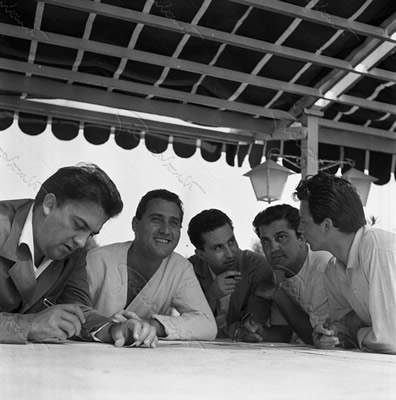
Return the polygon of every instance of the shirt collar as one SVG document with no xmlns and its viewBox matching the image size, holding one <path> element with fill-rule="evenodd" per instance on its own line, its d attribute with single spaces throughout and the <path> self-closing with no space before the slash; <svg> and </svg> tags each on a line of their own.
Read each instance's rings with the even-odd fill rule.
<svg viewBox="0 0 396 400">
<path fill-rule="evenodd" d="M 30 251 L 32 258 L 34 264 L 34 250 L 33 229 L 33 209 L 34 203 L 30 208 L 29 212 L 22 230 L 21 233 L 18 245 L 25 244 L 27 245 Z"/>
<path fill-rule="evenodd" d="M 354 238 L 352 242 L 350 250 L 348 256 L 347 264 L 346 268 L 354 268 L 358 266 L 359 264 L 359 249 L 361 241 L 362 240 L 365 233 L 368 228 L 366 226 L 362 226 L 355 234 Z"/>
</svg>

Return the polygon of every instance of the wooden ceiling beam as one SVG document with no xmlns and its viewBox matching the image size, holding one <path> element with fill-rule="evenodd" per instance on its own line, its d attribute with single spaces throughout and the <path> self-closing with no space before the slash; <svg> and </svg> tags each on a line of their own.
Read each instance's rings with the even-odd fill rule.
<svg viewBox="0 0 396 400">
<path fill-rule="evenodd" d="M 328 14 L 328 13 L 294 5 L 288 2 L 273 0 L 231 0 L 234 2 L 248 6 L 280 14 L 330 27 L 336 29 L 342 30 L 369 37 L 379 39 L 393 43 L 396 43 L 396 39 L 392 38 L 387 29 L 370 25 Z"/>
<path fill-rule="evenodd" d="M 6 109 L 11 109 L 15 111 L 54 117 L 62 119 L 92 123 L 111 127 L 133 133 L 139 129 L 143 134 L 154 133 L 165 134 L 169 136 L 180 137 L 213 141 L 218 141 L 224 143 L 237 144 L 241 143 L 246 144 L 254 143 L 254 139 L 253 135 L 244 135 L 225 132 L 221 132 L 207 128 L 195 127 L 167 122 L 157 121 L 145 118 L 135 117 L 109 113 L 56 105 L 43 102 L 25 100 L 9 96 L 0 96 L 0 107 Z"/>
<path fill-rule="evenodd" d="M 130 95 L 106 91 L 98 88 L 75 85 L 66 85 L 62 82 L 34 76 L 30 78 L 14 73 L 0 71 L 0 82 L 2 82 L 2 90 L 19 93 L 28 93 L 30 97 L 35 97 L 51 99 L 62 99 L 106 106 L 112 105 L 112 107 L 127 110 L 177 118 L 196 124 L 250 131 L 257 135 L 267 132 L 272 132 L 277 124 L 277 120 L 258 118 L 230 111 L 220 111 L 201 106 L 164 101 L 153 99 L 149 100 Z"/>
<path fill-rule="evenodd" d="M 29 75 L 35 75 L 47 78 L 62 79 L 69 82 L 72 81 L 83 84 L 115 89 L 133 94 L 138 94 L 155 96 L 179 101 L 193 103 L 198 105 L 224 109 L 251 115 L 258 115 L 267 118 L 293 120 L 286 112 L 279 110 L 269 109 L 262 107 L 205 96 L 156 86 L 156 87 L 144 84 L 110 78 L 86 73 L 69 71 L 61 68 L 49 67 L 44 65 L 30 64 L 22 62 L 0 58 L 0 69 L 23 73 Z"/>
<path fill-rule="evenodd" d="M 124 58 L 131 60 L 189 72 L 247 84 L 277 91 L 283 91 L 294 94 L 321 97 L 322 93 L 317 89 L 301 85 L 258 76 L 233 70 L 217 67 L 207 65 L 146 52 L 98 42 L 37 30 L 30 30 L 22 27 L 0 23 L 0 31 L 2 34 L 29 40 L 35 40 L 42 43 L 92 52 L 119 58 Z"/>
<path fill-rule="evenodd" d="M 363 76 L 369 76 L 377 79 L 396 82 L 396 78 L 395 74 L 388 71 L 377 69 L 369 71 L 356 71 L 351 63 L 347 61 L 293 48 L 285 46 L 277 45 L 267 42 L 209 28 L 180 21 L 175 21 L 168 18 L 162 17 L 109 5 L 85 0 L 43 0 L 46 3 L 54 5 L 121 20 L 129 22 L 142 24 L 153 27 L 189 35 L 200 38 L 204 40 L 209 40 L 242 48 L 259 52 L 265 54 L 269 53 L 278 56 L 348 72 L 353 72 Z"/>
</svg>

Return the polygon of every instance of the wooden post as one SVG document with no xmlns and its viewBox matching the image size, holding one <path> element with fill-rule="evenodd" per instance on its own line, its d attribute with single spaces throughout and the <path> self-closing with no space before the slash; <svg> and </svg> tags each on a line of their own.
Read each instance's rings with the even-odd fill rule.
<svg viewBox="0 0 396 400">
<path fill-rule="evenodd" d="M 319 170 L 318 161 L 319 124 L 319 117 L 323 115 L 323 113 L 311 109 L 307 110 L 306 108 L 305 113 L 307 116 L 307 126 L 308 130 L 307 137 L 302 140 L 301 153 L 301 170 L 302 178 L 304 178 L 308 175 L 313 175 L 317 174 Z"/>
</svg>

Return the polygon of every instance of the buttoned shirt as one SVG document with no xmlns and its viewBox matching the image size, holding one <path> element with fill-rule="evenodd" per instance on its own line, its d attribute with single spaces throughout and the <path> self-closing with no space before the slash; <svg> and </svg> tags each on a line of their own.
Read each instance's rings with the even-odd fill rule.
<svg viewBox="0 0 396 400">
<path fill-rule="evenodd" d="M 32 258 L 33 263 L 33 267 L 36 279 L 40 276 L 40 275 L 50 264 L 54 260 L 47 258 L 49 257 L 45 257 L 38 266 L 35 265 L 34 260 L 35 255 L 34 250 L 33 226 L 33 205 L 32 205 L 28 214 L 28 216 L 23 227 L 19 241 L 19 245 L 25 244 L 29 248 Z"/>
<path fill-rule="evenodd" d="M 297 305 L 309 315 L 312 327 L 325 322 L 329 315 L 328 297 L 325 282 L 325 271 L 329 261 L 333 257 L 328 251 L 312 251 L 308 246 L 308 251 L 303 265 L 299 272 L 295 275 L 289 278 L 285 277 L 283 272 L 279 270 L 275 271 L 274 282 L 279 284 L 282 288 L 293 300 Z M 272 311 L 271 320 L 271 324 L 276 325 L 286 325 L 287 323 L 276 306 L 274 306 Z"/>
<path fill-rule="evenodd" d="M 348 256 L 346 265 L 339 260 L 332 258 L 326 271 L 326 285 L 329 292 L 329 304 L 332 317 L 337 320 L 353 309 L 366 326 L 358 330 L 358 341 L 361 348 L 368 350 L 389 353 L 396 353 L 396 234 L 375 228 L 364 226 L 357 231 L 353 240 Z"/>
</svg>

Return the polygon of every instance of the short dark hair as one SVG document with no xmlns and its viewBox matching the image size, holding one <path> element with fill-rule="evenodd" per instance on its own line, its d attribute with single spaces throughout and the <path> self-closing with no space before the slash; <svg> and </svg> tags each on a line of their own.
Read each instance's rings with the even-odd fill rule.
<svg viewBox="0 0 396 400">
<path fill-rule="evenodd" d="M 147 206 L 150 200 L 155 199 L 162 199 L 171 202 L 175 203 L 179 208 L 181 215 L 181 219 L 180 223 L 182 223 L 184 214 L 183 205 L 181 200 L 178 195 L 165 189 L 155 189 L 157 190 L 152 190 L 146 193 L 141 199 L 138 205 L 136 210 L 135 217 L 140 221 L 147 209 Z"/>
<path fill-rule="evenodd" d="M 355 188 L 348 180 L 323 172 L 321 172 L 316 175 L 307 177 L 301 180 L 296 189 L 294 195 L 295 199 L 307 201 L 309 210 L 315 223 L 319 224 L 326 218 L 330 218 L 334 226 L 342 232 L 349 233 L 353 233 L 366 224 L 363 206 L 359 194 Z"/>
<path fill-rule="evenodd" d="M 191 242 L 195 247 L 195 248 L 203 250 L 204 246 L 204 241 L 202 235 L 208 232 L 214 231 L 216 229 L 228 224 L 229 224 L 233 230 L 233 224 L 230 218 L 223 212 L 217 209 L 208 209 L 203 211 L 196 215 L 190 220 L 187 232 Z"/>
<path fill-rule="evenodd" d="M 293 229 L 300 238 L 301 234 L 298 229 L 300 224 L 300 215 L 298 209 L 287 204 L 283 204 L 270 207 L 258 213 L 254 219 L 253 222 L 254 231 L 260 239 L 260 234 L 259 230 L 260 226 L 268 225 L 275 221 L 282 220 L 286 220 L 290 229 Z"/>
<path fill-rule="evenodd" d="M 35 201 L 35 207 L 43 203 L 45 196 L 50 193 L 56 196 L 57 203 L 60 207 L 66 200 L 83 201 L 92 202 L 101 206 L 108 217 L 111 218 L 119 214 L 123 208 L 123 203 L 119 191 L 113 182 L 105 172 L 95 164 L 85 164 L 81 163 L 76 166 L 65 167 L 61 168 L 44 182 L 36 196 Z"/>
</svg>

